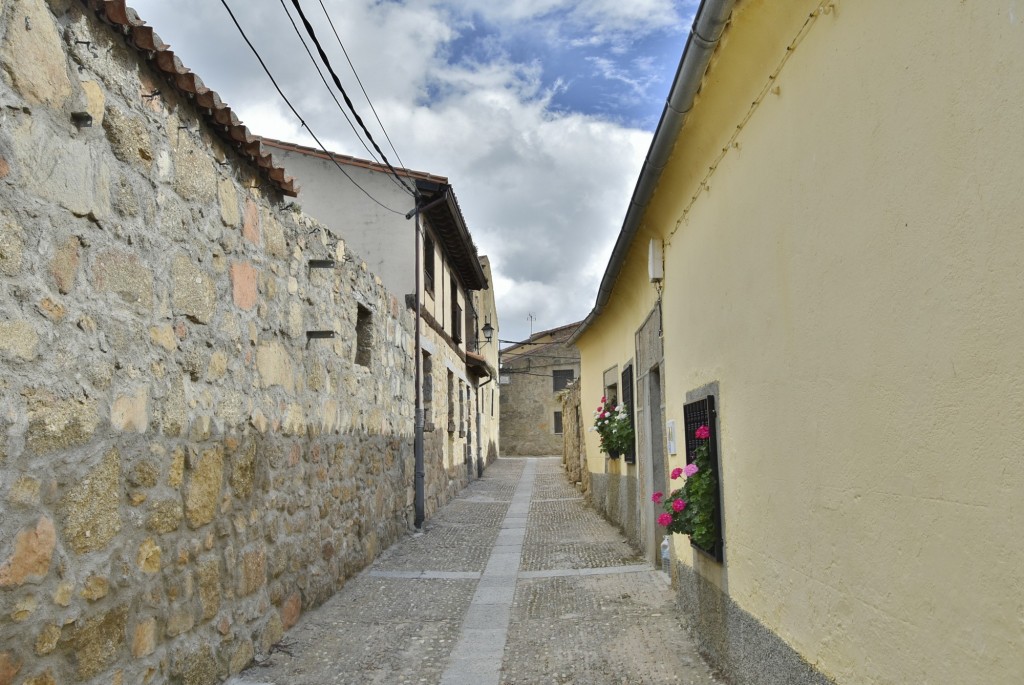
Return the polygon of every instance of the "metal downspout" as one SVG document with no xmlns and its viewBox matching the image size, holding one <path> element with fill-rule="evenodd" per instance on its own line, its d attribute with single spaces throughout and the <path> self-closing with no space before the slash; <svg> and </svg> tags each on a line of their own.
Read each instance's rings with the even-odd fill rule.
<svg viewBox="0 0 1024 685">
<path fill-rule="evenodd" d="M 568 340 L 566 344 L 573 344 L 602 312 L 610 297 L 619 273 L 635 236 L 639 229 L 643 215 L 665 168 L 696 96 L 713 53 L 731 16 L 736 0 L 702 0 L 686 43 L 671 90 L 636 185 L 621 229 L 600 285 L 595 305 L 586 318 Z"/>
</svg>

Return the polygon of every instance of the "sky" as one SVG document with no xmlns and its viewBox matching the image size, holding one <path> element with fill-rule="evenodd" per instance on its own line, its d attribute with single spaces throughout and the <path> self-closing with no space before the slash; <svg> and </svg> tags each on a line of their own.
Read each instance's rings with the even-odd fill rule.
<svg viewBox="0 0 1024 685">
<path fill-rule="evenodd" d="M 449 177 L 478 250 L 491 259 L 501 339 L 513 341 L 584 318 L 589 313 L 677 67 L 698 0 L 301 0 L 301 5 L 358 111 L 392 164 Z M 128 0 L 141 17 L 209 87 L 216 90 L 254 134 L 316 146 L 273 87 L 218 0 Z M 299 21 L 291 0 L 228 0 L 229 6 L 303 120 L 330 151 L 368 158 L 316 71 L 285 12 Z M 396 151 L 394 155 L 329 24 L 328 15 Z"/>
</svg>

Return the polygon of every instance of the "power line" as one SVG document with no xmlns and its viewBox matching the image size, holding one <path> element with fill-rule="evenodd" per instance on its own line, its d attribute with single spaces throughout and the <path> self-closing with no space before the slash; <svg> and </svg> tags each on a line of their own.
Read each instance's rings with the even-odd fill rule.
<svg viewBox="0 0 1024 685">
<path fill-rule="evenodd" d="M 285 0 L 280 0 L 280 4 L 288 17 L 293 28 L 296 34 L 303 46 L 307 54 L 317 71 L 324 85 L 352 130 L 356 138 L 374 161 L 379 163 L 379 161 L 370 148 L 362 138 L 344 108 L 338 100 L 326 79 L 318 63 L 309 48 L 292 16 L 288 10 Z M 405 189 L 398 185 L 397 181 L 389 175 L 388 178 L 400 188 L 404 191 Z"/>
<path fill-rule="evenodd" d="M 307 32 L 317 49 L 322 61 L 331 75 L 336 86 L 340 91 L 347 105 L 368 139 L 378 153 L 385 164 L 399 181 L 405 186 L 409 193 L 415 197 L 417 193 L 400 177 L 370 133 L 362 119 L 356 111 L 350 98 L 341 83 L 316 35 L 314 30 L 305 15 L 298 0 L 291 0 L 298 12 Z"/>
<path fill-rule="evenodd" d="M 358 83 L 383 133 L 401 166 L 406 167 L 389 136 L 368 94 L 365 89 L 353 63 L 344 45 L 322 0 L 320 0 L 320 4 L 335 36 Z"/>
<path fill-rule="evenodd" d="M 393 209 L 380 202 L 354 180 L 342 167 L 331 152 L 324 146 L 285 95 L 257 50 L 247 36 L 229 6 L 226 0 L 221 0 L 222 5 L 224 6 L 243 39 L 255 56 L 279 94 L 299 121 L 302 127 L 306 129 L 320 147 L 330 158 L 347 179 L 369 198 L 387 211 L 404 216 L 404 213 Z"/>
</svg>

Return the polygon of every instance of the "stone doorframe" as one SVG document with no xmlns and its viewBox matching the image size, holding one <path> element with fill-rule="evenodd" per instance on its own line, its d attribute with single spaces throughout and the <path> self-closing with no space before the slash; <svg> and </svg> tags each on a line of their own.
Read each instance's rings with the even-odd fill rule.
<svg viewBox="0 0 1024 685">
<path fill-rule="evenodd" d="M 651 500 L 652 493 L 656 491 L 668 492 L 667 456 L 664 435 L 665 398 L 664 387 L 664 357 L 661 320 L 661 306 L 658 302 L 635 333 L 636 383 L 636 395 L 635 399 L 638 476 L 639 484 L 637 501 L 641 548 L 646 558 L 658 568 L 660 561 L 660 547 L 662 536 L 656 522 L 657 515 L 661 512 Z"/>
</svg>

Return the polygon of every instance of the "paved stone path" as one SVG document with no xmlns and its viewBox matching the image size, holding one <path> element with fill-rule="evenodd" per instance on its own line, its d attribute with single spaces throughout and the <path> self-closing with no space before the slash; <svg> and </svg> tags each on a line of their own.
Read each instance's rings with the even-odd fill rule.
<svg viewBox="0 0 1024 685">
<path fill-rule="evenodd" d="M 320 608 L 306 614 L 269 657 L 231 682 L 235 685 L 316 685 L 337 684 L 526 685 L 560 683 L 632 685 L 670 683 L 705 685 L 716 683 L 679 622 L 667 578 L 644 563 L 619 532 L 589 507 L 565 478 L 558 458 L 500 459 L 448 505 L 427 521 L 426 532 L 400 540 Z"/>
</svg>

